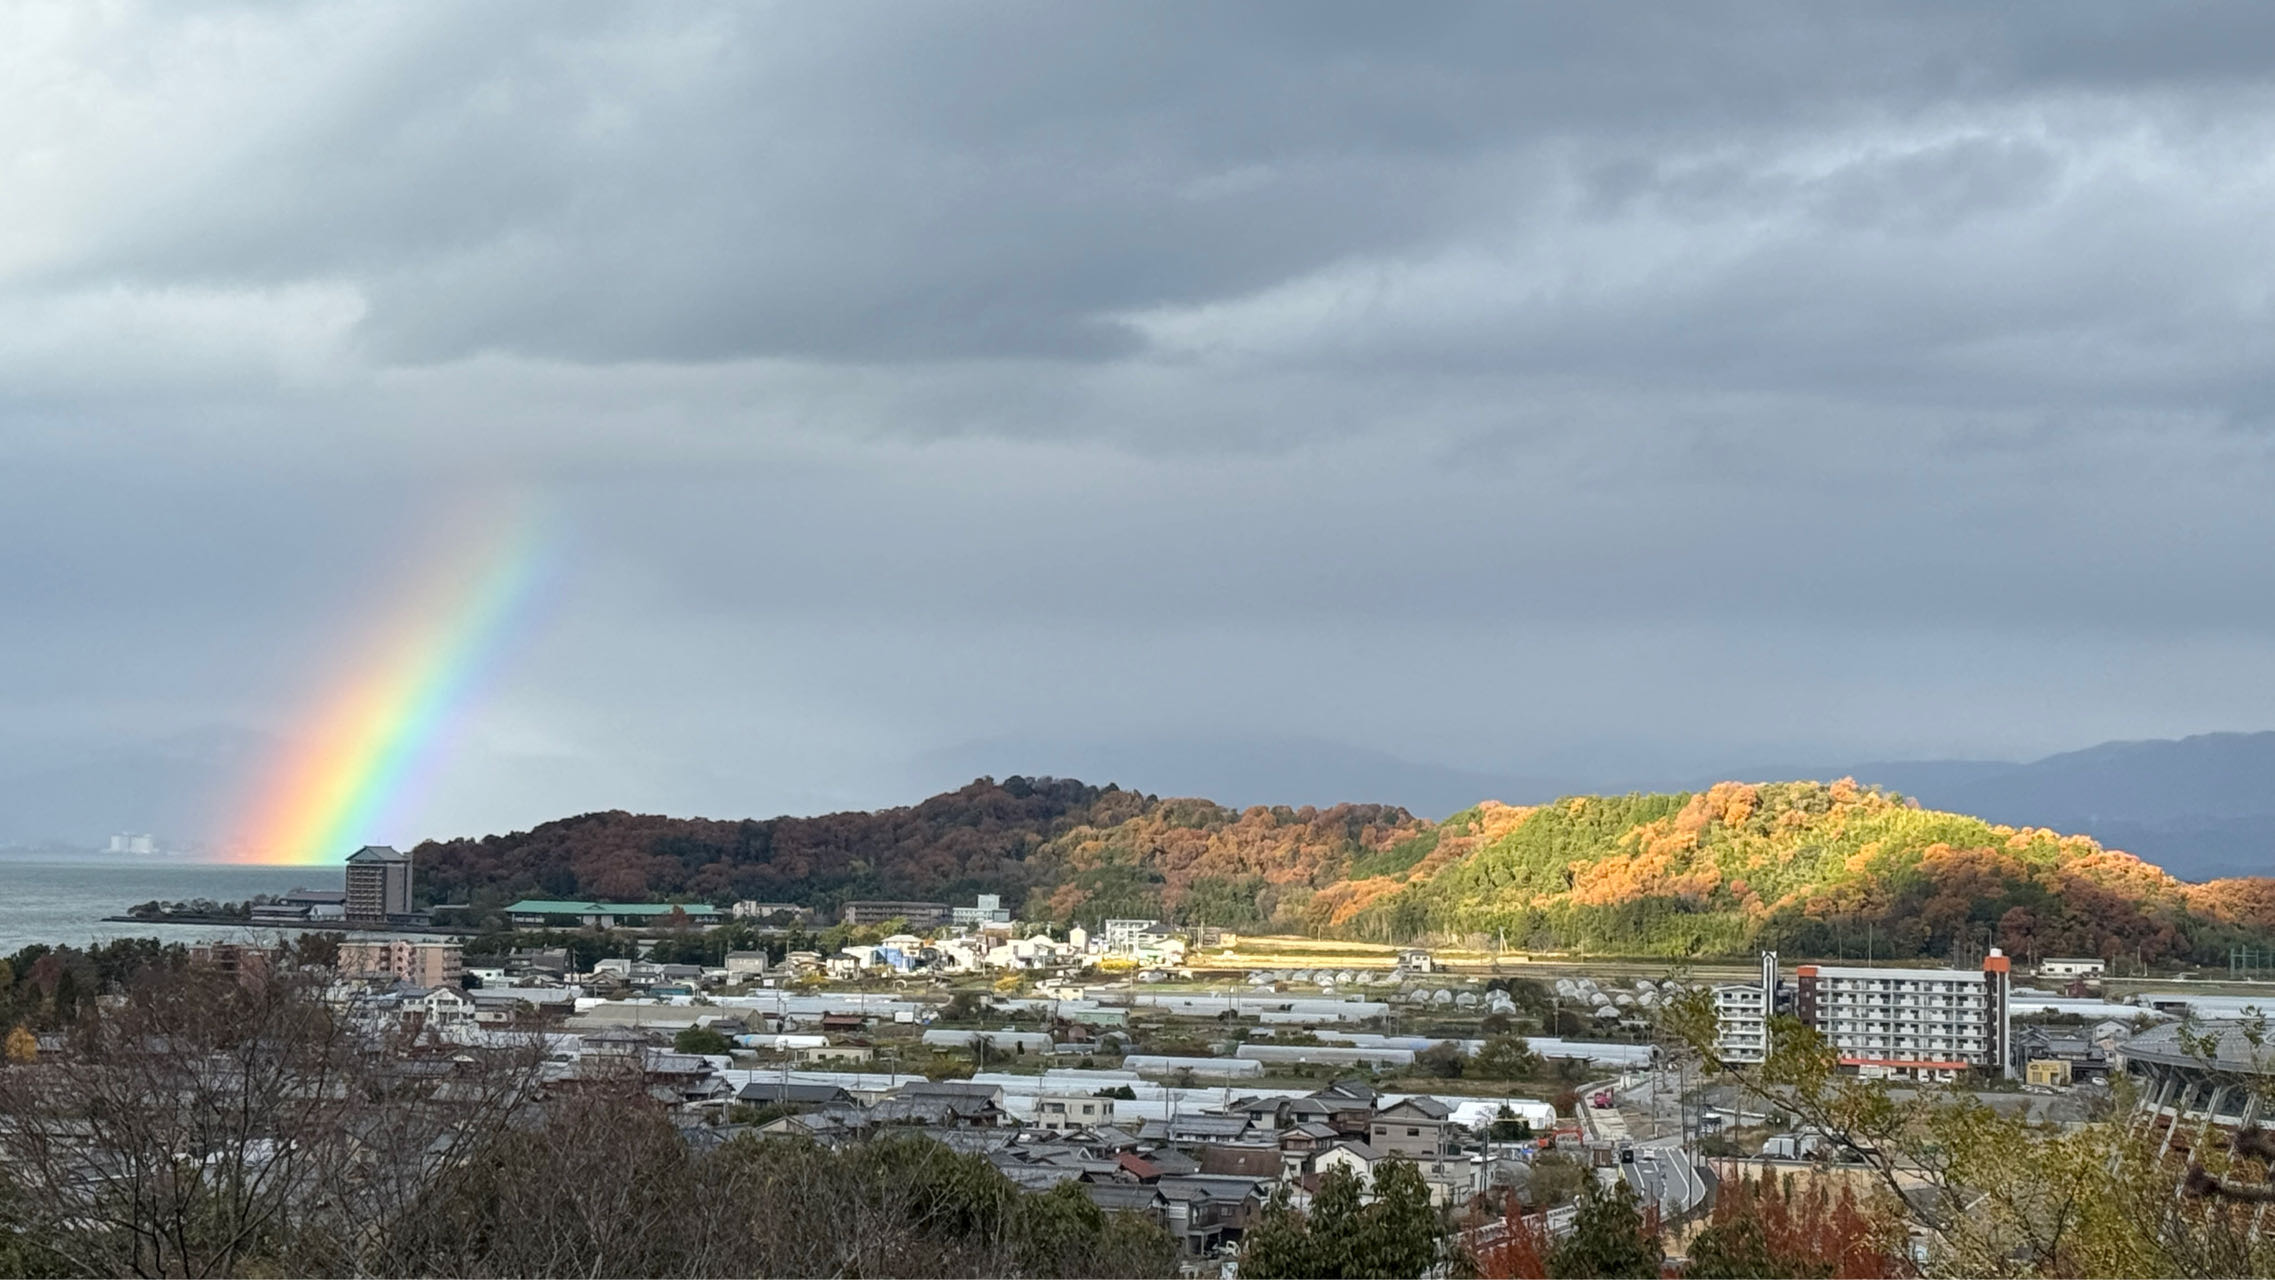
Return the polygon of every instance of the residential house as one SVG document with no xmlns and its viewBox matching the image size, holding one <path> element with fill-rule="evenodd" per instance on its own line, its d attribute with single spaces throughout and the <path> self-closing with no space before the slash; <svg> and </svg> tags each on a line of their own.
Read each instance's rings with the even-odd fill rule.
<svg viewBox="0 0 2275 1280">
<path fill-rule="evenodd" d="M 1243 1116 L 1230 1116 L 1201 1113 L 1187 1113 L 1170 1116 L 1164 1125 L 1165 1140 L 1173 1145 L 1188 1147 L 1199 1144 L 1239 1142 L 1248 1134 L 1248 1120 Z"/>
<path fill-rule="evenodd" d="M 2107 1079 L 2112 1069 L 2112 1054 L 2084 1028 L 2027 1026 L 2016 1029 L 2014 1055 L 2028 1083 L 2064 1087 L 2077 1083 Z"/>
<path fill-rule="evenodd" d="M 648 1034 L 631 1028 L 617 1027 L 580 1036 L 583 1056 L 640 1058 L 654 1043 Z"/>
<path fill-rule="evenodd" d="M 1044 1096 L 1037 1099 L 1035 1105 L 1035 1123 L 1041 1128 L 1055 1132 L 1089 1129 L 1111 1124 L 1114 1118 L 1114 1099 L 1084 1094 L 1075 1096 Z"/>
<path fill-rule="evenodd" d="M 856 1101 L 849 1092 L 837 1085 L 797 1083 L 773 1080 L 751 1080 L 737 1092 L 735 1101 L 761 1107 L 777 1107 L 793 1113 L 829 1106 L 851 1106 Z"/>
<path fill-rule="evenodd" d="M 416 1012 L 427 1026 L 472 1025 L 476 1020 L 475 1002 L 465 993 L 454 987 L 439 986 L 427 989 L 411 988 L 400 991 L 400 1007 L 407 1013 Z"/>
<path fill-rule="evenodd" d="M 561 1021 L 574 1012 L 576 995 L 572 989 L 535 987 L 529 988 L 500 986 L 481 988 L 468 993 L 474 1004 L 477 1021 L 486 1025 L 535 1025 Z"/>
<path fill-rule="evenodd" d="M 925 1081 L 919 1080 L 903 1085 L 898 1092 L 901 1097 L 945 1097 L 975 1100 L 1001 1111 L 1005 1098 L 1002 1086 L 966 1080 Z"/>
<path fill-rule="evenodd" d="M 557 982 L 563 980 L 574 971 L 574 960 L 566 948 L 525 948 L 510 953 L 505 961 L 509 975 L 534 977 Z"/>
<path fill-rule="evenodd" d="M 1156 1182 L 1163 1176 L 1163 1171 L 1157 1164 L 1134 1151 L 1126 1150 L 1116 1153 L 1115 1159 L 1122 1178 L 1131 1181 L 1148 1184 Z"/>
<path fill-rule="evenodd" d="M 1223 1108 L 1224 1114 L 1243 1116 L 1252 1130 L 1267 1133 L 1273 1133 L 1289 1126 L 1288 1109 L 1289 1099 L 1276 1096 L 1250 1096 L 1237 1099 Z"/>
<path fill-rule="evenodd" d="M 1371 1184 L 1375 1168 L 1385 1157 L 1363 1141 L 1342 1139 L 1327 1149 L 1317 1153 L 1312 1162 L 1315 1176 L 1323 1176 L 1332 1169 L 1341 1168 Z"/>
<path fill-rule="evenodd" d="M 937 955 L 933 965 L 936 971 L 948 973 L 964 973 L 978 971 L 985 962 L 986 950 L 974 940 L 963 938 L 949 938 L 938 941 L 933 949 Z"/>
<path fill-rule="evenodd" d="M 1369 1137 L 1378 1096 L 1373 1088 L 1360 1080 L 1344 1078 L 1304 1097 L 1290 1100 L 1284 1114 L 1284 1124 L 1323 1123 L 1342 1135 L 1362 1139 Z"/>
<path fill-rule="evenodd" d="M 826 1064 L 843 1067 L 867 1064 L 873 1060 L 875 1055 L 874 1047 L 865 1043 L 847 1042 L 834 1042 L 821 1045 L 798 1047 L 792 1051 L 796 1060 L 803 1065 L 818 1066 Z"/>
<path fill-rule="evenodd" d="M 1182 1177 L 1198 1175 L 1201 1170 L 1197 1159 L 1176 1148 L 1165 1146 L 1142 1151 L 1144 1158 L 1158 1171 L 1160 1177 Z"/>
<path fill-rule="evenodd" d="M 1368 1144 L 1375 1152 L 1421 1161 L 1435 1160 L 1448 1149 L 1448 1129 L 1453 1125 L 1450 1109 L 1443 1103 L 1427 1096 L 1403 1100 L 1377 1111 L 1370 1122 Z"/>
<path fill-rule="evenodd" d="M 997 1129 L 1006 1127 L 1011 1120 L 1001 1107 L 1000 1089 L 992 1095 L 981 1091 L 920 1090 L 906 1086 L 896 1094 L 879 1099 L 875 1103 L 850 1115 L 838 1108 L 827 1108 L 818 1114 L 840 1116 L 848 1123 L 867 1125 L 882 1124 L 918 1124 L 947 1129 Z"/>
<path fill-rule="evenodd" d="M 1228 1175 L 1270 1180 L 1279 1178 L 1282 1174 L 1281 1152 L 1275 1144 L 1259 1141 L 1199 1144 L 1190 1149 L 1200 1164 L 1201 1173 L 1209 1175 Z"/>
<path fill-rule="evenodd" d="M 651 1050 L 644 1056 L 643 1077 L 654 1095 L 683 1106 L 722 1105 L 734 1094 L 732 1088 L 717 1075 L 712 1063 L 704 1056 Z"/>
<path fill-rule="evenodd" d="M 1102 1210 L 1108 1213 L 1123 1212 L 1138 1214 L 1166 1227 L 1169 1201 L 1155 1184 L 1089 1181 L 1082 1185 L 1083 1192 Z"/>
<path fill-rule="evenodd" d="M 1165 1201 L 1165 1225 L 1179 1241 L 1183 1254 L 1190 1259 L 1208 1258 L 1237 1245 L 1263 1203 L 1265 1183 L 1255 1178 L 1202 1175 L 1164 1177 L 1154 1185 Z"/>
<path fill-rule="evenodd" d="M 1116 1125 L 1100 1125 L 1092 1129 L 1085 1137 L 1089 1147 L 1103 1155 L 1112 1155 L 1133 1150 L 1139 1145 L 1135 1135 Z"/>
<path fill-rule="evenodd" d="M 225 942 L 204 942 L 189 947 L 188 960 L 193 967 L 215 970 L 225 974 L 250 979 L 265 975 L 282 956 L 281 949 L 264 947 L 252 944 Z"/>
<path fill-rule="evenodd" d="M 1317 1121 L 1307 1121 L 1278 1132 L 1281 1165 L 1280 1176 L 1284 1180 L 1298 1183 L 1316 1172 L 1314 1161 L 1318 1155 L 1334 1147 L 1341 1137 L 1330 1125 Z"/>
</svg>

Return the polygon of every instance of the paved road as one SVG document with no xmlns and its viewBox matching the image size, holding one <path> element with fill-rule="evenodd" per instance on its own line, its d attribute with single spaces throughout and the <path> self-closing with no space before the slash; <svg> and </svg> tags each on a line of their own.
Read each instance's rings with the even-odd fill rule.
<svg viewBox="0 0 2275 1280">
<path fill-rule="evenodd" d="M 1677 1133 L 1642 1139 L 1633 1139 L 1625 1116 L 1617 1107 L 1599 1110 L 1585 1104 L 1598 1089 L 1613 1089 L 1615 1103 L 1642 1098 L 1647 1109 L 1653 1104 L 1650 1076 L 1633 1089 L 1618 1091 L 1615 1080 L 1592 1083 L 1582 1091 L 1584 1128 L 1590 1135 L 1626 1147 L 1633 1159 L 1619 1163 L 1619 1172 L 1644 1205 L 1656 1205 L 1663 1220 L 1681 1216 L 1701 1207 L 1707 1192 L 1705 1180 L 1692 1157 L 1682 1147 Z"/>
</svg>

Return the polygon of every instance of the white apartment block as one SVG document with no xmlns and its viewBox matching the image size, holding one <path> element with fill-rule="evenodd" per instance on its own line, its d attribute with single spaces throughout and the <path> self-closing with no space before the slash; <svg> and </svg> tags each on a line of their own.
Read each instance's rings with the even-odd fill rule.
<svg viewBox="0 0 2275 1280">
<path fill-rule="evenodd" d="M 1837 1052 L 1841 1065 L 1869 1077 L 1948 1082 L 1969 1069 L 2011 1075 L 2008 1048 L 2011 1038 L 2010 959 L 1993 948 L 1980 971 L 1813 965 L 1797 966 L 1791 989 L 1791 1015 L 1819 1032 Z M 1717 1015 L 1717 1053 L 1726 1063 L 1760 1063 L 1770 1051 L 1770 1019 L 1779 1012 L 1780 981 L 1777 954 L 1764 952 L 1758 981 L 1720 985 L 1712 991 Z"/>
<path fill-rule="evenodd" d="M 1717 1017 L 1716 1053 L 1724 1062 L 1751 1064 L 1764 1061 L 1770 1046 L 1769 1018 L 1775 1013 L 1779 978 L 1777 954 L 1769 951 L 1761 955 L 1761 975 L 1756 982 L 1718 985 L 1712 991 Z"/>
<path fill-rule="evenodd" d="M 1947 1081 L 1970 1069 L 2011 1075 L 2007 1052 L 2011 1029 L 2009 958 L 1993 948 L 1981 971 L 1804 965 L 1797 967 L 1793 1013 L 1818 1031 L 1837 1050 L 1841 1064 L 1865 1076 Z"/>
</svg>

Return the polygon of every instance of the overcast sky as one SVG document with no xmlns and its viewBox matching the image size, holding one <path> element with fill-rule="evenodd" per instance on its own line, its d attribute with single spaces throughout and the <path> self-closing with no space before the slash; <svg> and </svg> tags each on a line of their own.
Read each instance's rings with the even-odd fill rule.
<svg viewBox="0 0 2275 1280">
<path fill-rule="evenodd" d="M 469 508 L 540 505 L 556 545 L 541 600 L 455 724 L 442 777 L 379 836 L 494 830 L 612 805 L 728 816 L 903 802 L 958 770 L 1061 772 L 1106 744 L 1173 755 L 1195 744 L 1325 744 L 1484 773 L 1584 774 L 1770 760 L 2035 755 L 2107 739 L 2275 726 L 2275 7 L 2074 3 L 1990 6 L 908 4 L 93 4 L 73 0 L 0 9 L 0 758 L 17 764 L 229 730 L 292 738 L 356 644 Z"/>
</svg>

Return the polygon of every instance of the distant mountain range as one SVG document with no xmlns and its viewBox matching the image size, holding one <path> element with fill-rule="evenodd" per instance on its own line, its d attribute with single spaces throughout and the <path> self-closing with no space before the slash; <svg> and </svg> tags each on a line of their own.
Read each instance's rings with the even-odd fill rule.
<svg viewBox="0 0 2275 1280">
<path fill-rule="evenodd" d="M 976 744 L 928 757 L 912 782 L 927 788 L 952 785 L 975 774 L 1039 773 L 1115 779 L 1164 795 L 1207 795 L 1236 808 L 1261 803 L 1328 805 L 1349 799 L 1398 805 L 1436 820 L 1490 798 L 1517 805 L 1536 804 L 1564 795 L 1705 789 L 1718 781 L 1849 777 L 1897 791 L 1935 809 L 1968 814 L 1993 822 L 2091 835 L 2104 845 L 2136 854 L 2186 880 L 2275 873 L 2275 732 L 2206 734 L 2183 739 L 2112 742 L 2027 763 L 1963 760 L 1807 763 L 1735 768 L 1708 774 L 1650 770 L 1518 776 L 1421 764 L 1374 752 L 1309 741 Z"/>
<path fill-rule="evenodd" d="M 1055 778 L 981 779 L 909 806 L 802 818 L 719 820 L 605 812 L 568 817 L 507 835 L 424 843 L 413 850 L 426 899 L 468 904 L 478 918 L 497 918 L 516 897 L 726 902 L 742 898 L 799 903 L 829 914 L 852 898 L 966 902 L 975 894 L 999 894 L 1027 920 L 1097 925 L 1105 918 L 1148 918 L 1383 942 L 1496 940 L 1518 949 L 1677 957 L 1743 955 L 1760 946 L 1799 956 L 1973 957 L 1996 945 L 2019 957 L 2126 954 L 2150 961 L 2216 963 L 2236 944 L 2263 946 L 2275 935 L 2275 877 L 2186 884 L 2134 856 L 2104 850 L 2087 837 L 1991 825 L 1969 815 L 1938 812 L 1846 780 L 1719 784 L 1698 792 L 1571 797 L 1523 808 L 1487 801 L 1435 823 L 1383 804 L 1230 807 Z"/>
<path fill-rule="evenodd" d="M 2106 744 L 2026 763 L 1963 760 L 1809 763 L 1727 769 L 1708 775 L 1646 768 L 1623 772 L 1588 769 L 1521 775 L 1420 764 L 1390 754 L 1314 741 L 1280 739 L 1095 743 L 999 742 L 975 744 L 922 756 L 905 770 L 903 795 L 953 788 L 976 775 L 1074 776 L 1110 779 L 1160 795 L 1207 795 L 1237 809 L 1260 803 L 1325 806 L 1353 800 L 1396 805 L 1436 820 L 1490 798 L 1523 806 L 1570 794 L 1700 790 L 1721 779 L 1855 778 L 1912 796 L 1927 806 L 1999 822 L 2087 834 L 2192 880 L 2275 873 L 2275 731 Z M 153 832 L 170 848 L 194 848 L 219 841 L 256 768 L 276 750 L 274 740 L 243 730 L 218 729 L 155 742 L 0 768 L 0 844 L 98 847 L 114 832 Z"/>
<path fill-rule="evenodd" d="M 1862 765 L 1846 771 L 1914 797 L 1930 807 L 1968 813 L 1993 822 L 2086 833 L 2107 846 L 2129 851 L 2186 879 L 2275 874 L 2275 732 L 2206 734 L 2178 740 L 2112 742 L 2023 764 L 1984 762 L 1923 762 Z"/>
</svg>

